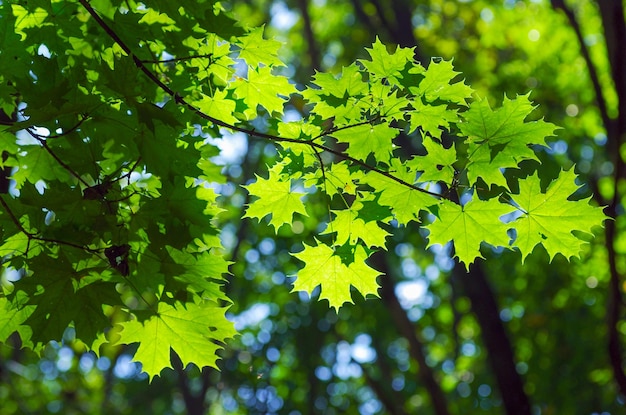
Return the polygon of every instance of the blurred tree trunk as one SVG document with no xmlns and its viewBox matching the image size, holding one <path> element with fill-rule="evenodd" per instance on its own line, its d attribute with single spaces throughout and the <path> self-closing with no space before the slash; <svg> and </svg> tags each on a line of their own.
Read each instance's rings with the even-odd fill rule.
<svg viewBox="0 0 626 415">
<path fill-rule="evenodd" d="M 500 317 L 499 308 L 493 291 L 479 262 L 472 264 L 468 274 L 463 265 L 457 264 L 452 274 L 453 282 L 458 283 L 465 295 L 470 299 L 472 308 L 481 328 L 481 335 L 487 350 L 487 354 L 492 370 L 495 375 L 507 415 L 531 415 L 530 403 L 523 386 L 523 382 L 516 369 L 515 360 L 512 347 Z"/>
</svg>

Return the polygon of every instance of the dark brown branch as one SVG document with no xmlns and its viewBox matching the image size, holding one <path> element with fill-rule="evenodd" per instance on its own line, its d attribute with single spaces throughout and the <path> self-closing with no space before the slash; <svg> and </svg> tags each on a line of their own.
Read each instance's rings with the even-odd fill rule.
<svg viewBox="0 0 626 415">
<path fill-rule="evenodd" d="M 86 246 L 82 246 L 74 243 L 56 239 L 48 238 L 41 237 L 26 230 L 19 221 L 10 208 L 2 196 L 0 194 L 0 204 L 11 219 L 20 232 L 24 234 L 29 240 L 34 240 L 42 242 L 68 246 L 95 254 L 99 254 L 103 249 L 93 249 Z"/>
<path fill-rule="evenodd" d="M 347 160 L 359 166 L 382 175 L 402 185 L 417 191 L 439 198 L 443 198 L 443 195 L 418 187 L 376 167 L 370 165 L 365 162 L 350 156 L 346 154 L 310 140 L 306 141 L 296 138 L 279 137 L 271 134 L 263 133 L 257 131 L 253 129 L 248 129 L 229 124 L 221 120 L 215 118 L 203 112 L 188 102 L 177 92 L 173 90 L 159 79 L 131 50 L 97 13 L 91 6 L 87 0 L 79 0 L 79 2 L 88 12 L 107 34 L 117 43 L 128 56 L 132 58 L 136 65 L 150 80 L 167 94 L 171 96 L 177 104 L 188 109 L 200 117 L 218 126 L 247 134 L 249 136 L 266 139 L 275 142 L 286 142 L 310 146 L 335 155 L 345 160 Z M 327 131 L 316 138 L 328 135 Z"/>
<path fill-rule="evenodd" d="M 552 0 L 552 5 L 554 9 L 559 9 L 563 11 L 576 35 L 580 48 L 581 52 L 586 64 L 596 97 L 596 101 L 605 127 L 611 124 L 606 106 L 606 102 L 599 79 L 596 68 L 592 60 L 587 46 L 584 39 L 580 25 L 572 9 L 571 9 L 566 5 L 564 0 Z"/>
<path fill-rule="evenodd" d="M 56 155 L 48 145 L 44 137 L 40 135 L 35 133 L 29 128 L 25 130 L 42 145 L 42 146 L 57 162 L 60 165 L 67 171 L 71 174 L 79 181 L 86 186 L 89 187 L 91 186 L 83 179 L 68 165 Z"/>
<path fill-rule="evenodd" d="M 305 37 L 307 40 L 309 54 L 311 61 L 311 69 L 316 70 L 320 70 L 321 64 L 320 53 L 315 40 L 315 36 L 313 32 L 310 14 L 309 11 L 309 4 L 308 0 L 298 0 L 298 5 L 302 16 L 303 22 L 303 28 Z"/>
<path fill-rule="evenodd" d="M 626 166 L 621 151 L 626 139 L 626 56 L 623 52 L 623 46 L 626 42 L 626 26 L 623 1 L 614 0 L 602 0 L 597 2 L 602 20 L 607 50 L 613 81 L 618 98 L 618 111 L 617 118 L 605 125 L 609 147 L 613 156 L 614 170 L 615 171 L 613 197 L 607 209 L 609 216 L 616 219 L 620 212 L 622 195 L 621 184 L 626 177 Z M 621 319 L 623 298 L 621 288 L 624 277 L 619 271 L 617 267 L 618 254 L 615 247 L 615 241 L 617 236 L 616 221 L 612 220 L 606 223 L 605 232 L 610 274 L 609 291 L 607 311 L 607 320 L 609 335 L 608 347 L 609 357 L 615 381 L 621 395 L 626 397 L 626 375 L 623 368 L 623 349 L 621 343 L 621 333 L 618 327 Z"/>
<path fill-rule="evenodd" d="M 175 58 L 160 60 L 156 59 L 152 60 L 142 60 L 142 63 L 149 64 L 169 63 L 176 62 L 191 60 L 196 59 L 201 59 L 205 58 L 210 60 L 211 61 L 213 54 L 204 54 L 206 55 L 189 56 L 185 57 Z"/>
</svg>

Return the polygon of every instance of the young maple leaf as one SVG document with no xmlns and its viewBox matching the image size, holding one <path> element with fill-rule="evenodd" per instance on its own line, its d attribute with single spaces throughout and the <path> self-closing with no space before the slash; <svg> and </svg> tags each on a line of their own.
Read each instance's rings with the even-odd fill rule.
<svg viewBox="0 0 626 415">
<path fill-rule="evenodd" d="M 351 128 L 347 128 L 333 133 L 332 136 L 336 138 L 340 142 L 348 143 L 347 153 L 354 158 L 365 161 L 370 154 L 374 154 L 376 160 L 382 162 L 389 163 L 392 155 L 392 139 L 398 135 L 398 130 L 385 124 L 370 125 L 365 124 Z"/>
<path fill-rule="evenodd" d="M 301 252 L 292 255 L 306 264 L 298 273 L 292 291 L 305 291 L 310 295 L 317 286 L 321 286 L 320 300 L 327 299 L 331 308 L 339 309 L 345 302 L 353 303 L 350 289 L 351 285 L 358 290 L 364 298 L 369 294 L 378 297 L 377 291 L 379 286 L 376 280 L 380 273 L 366 264 L 367 255 L 364 248 L 358 244 L 355 249 L 354 261 L 348 265 L 344 264 L 341 257 L 330 247 L 319 242 L 317 246 L 304 245 L 305 249 Z"/>
<path fill-rule="evenodd" d="M 265 65 L 282 66 L 286 66 L 280 59 L 278 56 L 278 51 L 282 45 L 281 43 L 273 39 L 269 40 L 263 38 L 264 26 L 262 26 L 252 30 L 245 36 L 238 38 L 238 44 L 241 48 L 239 55 L 239 58 L 244 59 L 249 66 L 254 67 L 258 67 L 260 63 Z"/>
<path fill-rule="evenodd" d="M 170 348 L 174 350 L 180 358 L 184 367 L 193 362 L 200 368 L 207 366 L 217 368 L 216 363 L 218 359 L 216 351 L 222 348 L 215 342 L 222 343 L 236 334 L 233 323 L 227 320 L 225 316 L 225 308 L 220 307 L 215 303 L 207 301 L 198 304 L 193 303 L 170 305 L 162 302 L 158 303 L 158 312 L 143 322 L 133 320 L 121 323 L 122 329 L 118 344 L 140 343 L 133 360 L 142 364 L 142 370 L 148 374 L 151 380 L 165 368 L 171 368 L 170 355 Z"/>
<path fill-rule="evenodd" d="M 290 178 L 284 179 L 277 173 L 275 169 L 271 169 L 267 180 L 257 175 L 257 181 L 249 185 L 244 186 L 252 196 L 256 196 L 259 198 L 248 205 L 244 217 L 253 217 L 260 220 L 266 216 L 271 215 L 270 225 L 274 226 L 276 233 L 283 224 L 292 222 L 293 213 L 299 213 L 307 217 L 305 206 L 300 198 L 306 194 L 292 191 Z"/>
<path fill-rule="evenodd" d="M 495 198 L 485 201 L 478 199 L 473 199 L 463 206 L 444 200 L 433 209 L 437 219 L 425 227 L 430 231 L 428 247 L 437 244 L 445 245 L 448 241 L 453 241 L 456 255 L 468 270 L 470 264 L 478 257 L 482 257 L 480 253 L 480 244 L 485 242 L 493 246 L 499 246 L 508 247 L 510 238 L 507 233 L 508 226 L 501 221 L 500 217 L 514 210 L 512 206 L 499 203 Z"/>
<path fill-rule="evenodd" d="M 411 72 L 422 73 L 424 78 L 417 87 L 409 87 L 410 91 L 419 96 L 423 96 L 430 102 L 437 100 L 441 100 L 448 101 L 463 105 L 466 105 L 466 101 L 470 98 L 473 91 L 472 88 L 465 84 L 463 81 L 454 83 L 450 82 L 461 73 L 454 71 L 452 61 L 438 60 L 433 59 L 424 73 L 421 68 L 417 68 Z"/>
<path fill-rule="evenodd" d="M 519 182 L 519 193 L 511 196 L 524 213 L 511 224 L 517 233 L 517 237 L 513 245 L 519 248 L 522 254 L 522 262 L 532 252 L 536 245 L 542 244 L 552 260 L 557 253 L 564 255 L 568 260 L 572 257 L 579 257 L 581 251 L 587 242 L 578 237 L 573 231 L 592 234 L 592 228 L 602 226 L 603 221 L 609 218 L 603 213 L 603 208 L 592 206 L 588 203 L 591 197 L 575 201 L 567 200 L 580 186 L 575 184 L 576 175 L 573 168 L 568 171 L 562 171 L 559 175 L 547 188 L 545 192 L 541 192 L 540 179 L 536 173 Z"/>
<path fill-rule="evenodd" d="M 362 181 L 372 187 L 376 193 L 380 193 L 380 197 L 378 201 L 381 205 L 390 207 L 395 218 L 400 224 L 406 224 L 410 221 L 419 220 L 419 212 L 437 203 L 437 199 L 430 195 L 415 189 L 407 186 L 377 172 L 369 172 Z M 409 184 L 414 185 L 416 181 L 417 170 L 413 170 L 408 166 L 397 159 L 392 159 L 389 173 Z"/>
<path fill-rule="evenodd" d="M 358 61 L 372 74 L 379 79 L 386 79 L 389 83 L 397 85 L 400 84 L 399 79 L 403 78 L 402 72 L 406 65 L 413 62 L 415 48 L 406 48 L 398 47 L 394 53 L 389 53 L 386 47 L 377 37 L 371 48 L 365 48 L 371 57 L 371 61 L 363 60 Z"/>
<path fill-rule="evenodd" d="M 235 95 L 242 100 L 249 107 L 243 112 L 249 120 L 257 116 L 257 106 L 260 105 L 270 113 L 275 112 L 281 114 L 283 113 L 283 105 L 287 99 L 282 97 L 287 97 L 291 94 L 297 92 L 293 84 L 290 84 L 287 78 L 283 76 L 273 75 L 270 67 L 265 66 L 254 69 L 249 67 L 247 79 L 241 78 L 232 83 L 235 87 Z"/>
<path fill-rule="evenodd" d="M 539 145 L 546 146 L 545 137 L 553 135 L 557 127 L 553 124 L 540 120 L 529 122 L 525 122 L 526 117 L 535 109 L 526 94 L 511 100 L 505 97 L 501 108 L 493 111 L 486 100 L 477 100 L 472 103 L 469 110 L 463 114 L 464 122 L 458 125 L 462 133 L 468 137 L 468 157 L 467 174 L 470 184 L 474 184 L 480 176 L 488 185 L 495 184 L 508 188 L 506 181 L 502 173 L 503 168 L 516 168 L 521 160 L 538 159 L 530 145 Z"/>
<path fill-rule="evenodd" d="M 365 245 L 369 247 L 384 247 L 386 242 L 386 237 L 391 235 L 379 226 L 377 220 L 372 220 L 366 221 L 358 215 L 363 207 L 363 203 L 356 201 L 349 209 L 337 210 L 331 210 L 335 215 L 334 219 L 330 222 L 326 230 L 322 234 L 336 233 L 334 244 L 339 246 L 349 241 L 350 245 L 355 245 L 358 239 L 362 240 Z M 391 219 L 391 216 L 380 219 L 385 220 Z"/>
</svg>

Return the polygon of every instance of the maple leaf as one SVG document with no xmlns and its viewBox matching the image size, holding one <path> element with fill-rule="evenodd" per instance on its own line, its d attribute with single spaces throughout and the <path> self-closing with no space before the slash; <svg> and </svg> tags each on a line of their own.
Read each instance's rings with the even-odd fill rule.
<svg viewBox="0 0 626 415">
<path fill-rule="evenodd" d="M 354 246 L 360 238 L 367 247 L 384 247 L 386 237 L 390 234 L 378 225 L 378 220 L 385 221 L 391 219 L 390 215 L 386 214 L 374 220 L 365 220 L 360 215 L 361 211 L 365 205 L 360 200 L 356 200 L 349 209 L 337 210 L 331 210 L 335 215 L 334 219 L 329 223 L 326 229 L 322 234 L 336 233 L 334 245 L 342 245 L 348 242 Z"/>
<path fill-rule="evenodd" d="M 441 127 L 448 130 L 450 123 L 458 122 L 458 115 L 456 111 L 448 109 L 446 105 L 436 105 L 424 104 L 419 98 L 411 102 L 414 109 L 409 112 L 410 125 L 409 132 L 412 133 L 418 128 L 436 138 L 440 138 L 443 131 Z"/>
<path fill-rule="evenodd" d="M 20 335 L 21 340 L 24 346 L 32 347 L 29 340 L 32 334 L 32 327 L 23 324 L 32 313 L 37 305 L 26 305 L 29 297 L 24 293 L 20 293 L 16 299 L 10 301 L 5 297 L 0 297 L 0 342 L 5 343 L 11 334 L 17 331 Z"/>
<path fill-rule="evenodd" d="M 223 275 L 228 273 L 228 268 L 229 262 L 225 260 L 223 256 L 208 252 L 204 252 L 193 254 L 170 247 L 171 246 L 165 246 L 173 262 L 169 263 L 163 263 L 162 268 L 162 272 L 183 284 L 183 288 L 195 292 L 202 293 L 203 299 L 220 300 L 228 301 L 226 295 L 221 289 L 221 285 L 219 282 L 224 280 Z"/>
<path fill-rule="evenodd" d="M 374 188 L 375 192 L 380 193 L 380 197 L 378 201 L 381 205 L 390 207 L 396 219 L 401 224 L 406 224 L 410 221 L 414 220 L 418 220 L 420 211 L 426 209 L 427 207 L 437 203 L 437 199 L 432 196 L 387 177 L 376 172 L 369 172 L 362 181 Z M 415 185 L 416 179 L 417 171 L 410 168 L 397 159 L 392 159 L 389 173 L 398 178 L 411 185 Z"/>
<path fill-rule="evenodd" d="M 485 201 L 478 199 L 473 199 L 462 206 L 446 200 L 431 208 L 436 218 L 432 223 L 426 226 L 430 233 L 428 247 L 437 244 L 444 245 L 453 240 L 456 255 L 463 264 L 469 269 L 469 265 L 478 257 L 482 258 L 480 251 L 481 242 L 485 242 L 493 246 L 509 247 L 510 238 L 507 233 L 508 226 L 501 221 L 500 217 L 515 210 L 512 206 L 500 203 L 495 198 Z"/>
<path fill-rule="evenodd" d="M 216 363 L 218 359 L 216 352 L 222 348 L 216 343 L 222 343 L 236 334 L 233 323 L 227 320 L 225 316 L 226 308 L 220 307 L 215 303 L 210 301 L 205 301 L 198 304 L 192 303 L 170 305 L 159 301 L 156 313 L 144 321 L 132 320 L 118 324 L 122 327 L 119 340 L 115 344 L 125 344 L 140 343 L 133 360 L 142 364 L 142 370 L 148 374 L 151 380 L 165 368 L 171 368 L 170 355 L 170 349 L 177 353 L 185 367 L 192 362 L 200 368 L 207 367 L 217 368 Z"/>
<path fill-rule="evenodd" d="M 325 193 L 331 196 L 337 194 L 345 193 L 354 195 L 357 191 L 357 185 L 359 181 L 364 175 L 363 170 L 350 171 L 348 163 L 344 161 L 333 163 L 322 176 L 322 169 L 317 169 L 316 171 L 309 173 L 305 176 L 305 186 L 315 186 L 319 185 L 321 179 L 325 179 L 321 184 Z"/>
<path fill-rule="evenodd" d="M 462 115 L 466 122 L 459 124 L 460 131 L 468 137 L 468 158 L 467 173 L 470 184 L 474 184 L 479 176 L 489 185 L 494 183 L 508 188 L 502 173 L 502 169 L 510 167 L 517 167 L 520 161 L 528 159 L 537 159 L 536 153 L 528 146 L 532 144 L 546 146 L 545 137 L 554 135 L 555 125 L 541 120 L 530 122 L 524 121 L 534 108 L 530 102 L 527 94 L 511 100 L 505 96 L 502 107 L 494 111 L 490 107 L 487 100 L 477 100 L 472 103 L 469 110 Z"/>
<path fill-rule="evenodd" d="M 374 125 L 365 124 L 350 128 L 346 128 L 333 133 L 332 136 L 336 138 L 341 142 L 350 144 L 346 152 L 353 157 L 365 161 L 370 154 L 374 154 L 376 160 L 382 162 L 389 163 L 391 157 L 392 143 L 392 139 L 397 136 L 398 130 L 385 124 L 380 124 Z"/>
<path fill-rule="evenodd" d="M 317 73 L 314 78 L 314 82 L 319 88 L 308 87 L 300 93 L 309 103 L 313 104 L 312 113 L 318 114 L 324 119 L 335 119 L 335 125 L 340 125 L 348 123 L 352 120 L 360 120 L 362 112 L 370 108 L 371 103 L 366 102 L 365 98 L 369 86 L 362 80 L 362 75 L 356 65 L 342 68 L 342 73 L 337 80 L 332 74 Z"/>
<path fill-rule="evenodd" d="M 568 199 L 580 186 L 575 184 L 576 175 L 573 168 L 568 171 L 562 171 L 556 179 L 550 183 L 545 192 L 541 191 L 540 179 L 536 173 L 519 181 L 519 193 L 511 195 L 513 200 L 524 213 L 511 224 L 518 234 L 513 245 L 519 248 L 522 255 L 522 262 L 532 252 L 536 245 L 540 244 L 544 246 L 552 260 L 557 253 L 564 255 L 568 260 L 572 257 L 578 257 L 586 242 L 573 232 L 581 232 L 587 234 L 592 234 L 591 229 L 597 226 L 601 227 L 604 220 L 608 218 L 603 212 L 603 208 L 591 206 L 589 202 L 591 197 L 574 201 Z"/>
<path fill-rule="evenodd" d="M 356 64 L 351 64 L 350 66 L 342 68 L 341 74 L 337 77 L 330 73 L 316 72 L 312 82 L 321 89 L 306 88 L 315 95 L 321 96 L 325 95 L 329 96 L 333 96 L 337 98 L 344 98 L 347 96 L 355 97 L 363 94 L 368 91 L 368 84 L 363 81 L 363 76 Z"/>
<path fill-rule="evenodd" d="M 427 101 L 432 102 L 436 100 L 441 100 L 453 102 L 458 104 L 465 105 L 467 100 L 471 97 L 473 90 L 463 82 L 459 82 L 451 84 L 451 81 L 460 73 L 453 70 L 452 60 L 439 60 L 432 58 L 430 64 L 424 73 L 421 68 L 417 68 L 417 73 L 422 73 L 424 77 L 417 87 L 410 87 L 409 90 L 416 95 L 424 96 Z"/>
<path fill-rule="evenodd" d="M 34 344 L 44 344 L 51 340 L 59 340 L 69 325 L 73 322 L 77 335 L 88 347 L 97 338 L 99 331 L 110 324 L 108 318 L 104 313 L 102 308 L 103 304 L 112 305 L 120 305 L 121 301 L 119 295 L 115 289 L 115 283 L 100 281 L 82 286 L 79 284 L 82 273 L 76 272 L 67 258 L 63 256 L 56 258 L 42 255 L 32 259 L 29 265 L 37 269 L 46 269 L 47 271 L 23 278 L 15 283 L 15 295 L 19 297 L 23 292 L 29 296 L 28 305 L 36 305 L 24 323 L 32 328 L 32 340 Z"/>
<path fill-rule="evenodd" d="M 389 53 L 386 46 L 377 37 L 371 48 L 365 48 L 371 57 L 371 61 L 365 60 L 359 60 L 369 72 L 379 79 L 385 79 L 390 83 L 400 85 L 399 79 L 403 79 L 402 72 L 408 64 L 413 62 L 415 48 L 406 48 L 398 47 L 394 53 Z"/>
<path fill-rule="evenodd" d="M 455 172 L 453 165 L 457 160 L 457 154 L 454 145 L 447 149 L 440 143 L 431 137 L 425 136 L 422 143 L 428 153 L 424 156 L 416 156 L 407 162 L 407 166 L 415 167 L 416 170 L 423 171 L 418 180 L 419 182 L 440 181 L 450 184 L 453 180 Z"/>
<path fill-rule="evenodd" d="M 257 67 L 261 64 L 269 66 L 286 66 L 278 57 L 278 49 L 282 46 L 280 42 L 273 40 L 268 40 L 263 38 L 264 26 L 261 26 L 252 30 L 245 36 L 238 38 L 238 44 L 241 48 L 239 55 L 240 58 L 245 60 L 248 65 L 252 67 Z"/>
<path fill-rule="evenodd" d="M 321 286 L 320 300 L 327 299 L 331 307 L 337 310 L 345 303 L 353 303 L 351 295 L 350 286 L 355 288 L 365 297 L 369 294 L 378 297 L 377 291 L 379 286 L 376 280 L 380 273 L 366 264 L 367 255 L 364 248 L 358 244 L 355 248 L 353 262 L 346 266 L 342 259 L 333 249 L 326 245 L 318 242 L 318 246 L 311 246 L 304 244 L 305 250 L 292 255 L 306 264 L 298 273 L 292 291 L 305 291 L 310 295 L 317 286 Z"/>
<path fill-rule="evenodd" d="M 203 94 L 201 100 L 192 102 L 192 105 L 196 106 L 200 111 L 214 118 L 229 124 L 234 124 L 239 121 L 232 115 L 235 111 L 236 103 L 234 100 L 227 98 L 227 92 L 224 90 L 217 89 L 212 97 Z"/>
<path fill-rule="evenodd" d="M 270 67 L 266 66 L 254 69 L 249 67 L 247 79 L 239 78 L 233 83 L 235 87 L 235 94 L 238 98 L 243 99 L 248 108 L 243 112 L 249 120 L 257 116 L 257 106 L 260 105 L 270 113 L 275 112 L 282 114 L 283 110 L 283 104 L 287 99 L 280 96 L 288 97 L 291 94 L 296 92 L 294 85 L 289 83 L 288 79 L 283 76 L 272 75 Z"/>
<path fill-rule="evenodd" d="M 271 215 L 270 225 L 274 226 L 276 233 L 283 224 L 292 223 L 292 218 L 294 213 L 299 213 L 307 217 L 305 206 L 300 198 L 306 194 L 292 191 L 290 178 L 284 179 L 274 170 L 270 170 L 268 179 L 264 179 L 256 174 L 257 181 L 251 184 L 243 187 L 247 189 L 250 195 L 260 198 L 248 204 L 244 217 L 253 217 L 260 220 L 266 216 Z"/>
</svg>

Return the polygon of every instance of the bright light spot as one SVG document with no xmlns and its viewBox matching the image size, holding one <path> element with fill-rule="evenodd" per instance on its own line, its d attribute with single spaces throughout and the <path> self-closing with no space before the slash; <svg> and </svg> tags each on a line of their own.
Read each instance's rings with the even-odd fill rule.
<svg viewBox="0 0 626 415">
<path fill-rule="evenodd" d="M 540 36 L 540 32 L 539 31 L 535 29 L 531 29 L 528 33 L 528 38 L 529 40 L 534 42 L 539 40 Z"/>
<path fill-rule="evenodd" d="M 568 146 L 566 142 L 562 140 L 557 140 L 559 141 L 554 142 L 551 147 L 553 152 L 558 155 L 562 155 L 566 153 L 568 148 Z"/>
<path fill-rule="evenodd" d="M 82 373 L 86 373 L 92 370 L 93 366 L 94 368 L 95 360 L 94 355 L 90 353 L 86 353 L 81 356 L 81 357 L 79 361 L 79 367 Z"/>
<path fill-rule="evenodd" d="M 115 366 L 113 370 L 114 375 L 118 378 L 127 379 L 132 377 L 138 373 L 138 367 L 137 363 L 133 362 L 131 356 L 127 355 L 122 355 L 117 361 Z"/>
<path fill-rule="evenodd" d="M 490 386 L 486 385 L 487 384 L 483 384 L 479 386 L 478 390 L 478 394 L 482 397 L 486 397 L 490 395 L 491 394 L 491 390 Z"/>
<path fill-rule="evenodd" d="M 598 284 L 598 281 L 596 277 L 592 276 L 591 276 L 587 278 L 585 282 L 588 287 L 591 288 L 596 288 Z"/>
<path fill-rule="evenodd" d="M 415 262 L 412 258 L 407 258 L 403 259 L 401 264 L 402 270 L 403 275 L 408 278 L 415 278 L 419 276 L 421 272 L 420 268 Z"/>
<path fill-rule="evenodd" d="M 47 187 L 46 183 L 42 180 L 38 180 L 35 184 L 35 187 L 39 194 L 43 195 L 45 190 Z"/>
<path fill-rule="evenodd" d="M 51 56 L 51 54 L 49 50 L 45 44 L 41 44 L 38 49 L 37 54 L 45 57 L 46 58 L 50 58 Z"/>
<path fill-rule="evenodd" d="M 425 273 L 426 277 L 431 281 L 437 280 L 440 274 L 440 272 L 439 268 L 435 265 L 430 265 L 426 268 Z"/>
<path fill-rule="evenodd" d="M 144 182 L 147 181 L 152 177 L 152 173 L 143 172 L 139 172 L 133 171 L 133 173 L 132 171 L 128 180 L 129 184 L 132 183 L 136 183 L 136 187 L 141 188 L 146 188 L 148 184 Z"/>
<path fill-rule="evenodd" d="M 96 365 L 99 370 L 104 371 L 108 370 L 111 364 L 111 360 L 106 357 L 101 357 L 96 361 Z"/>
<path fill-rule="evenodd" d="M 360 363 L 365 363 L 374 361 L 376 357 L 376 353 L 374 349 L 370 347 L 371 341 L 371 337 L 366 334 L 359 334 L 355 339 L 355 343 L 351 347 L 351 352 L 352 358 L 356 361 Z"/>
<path fill-rule="evenodd" d="M 64 372 L 68 371 L 72 366 L 74 354 L 71 348 L 66 347 L 62 347 L 58 353 L 58 358 L 56 364 L 59 371 Z"/>
<path fill-rule="evenodd" d="M 275 362 L 279 360 L 280 356 L 280 351 L 274 347 L 270 347 L 267 351 L 266 354 L 268 360 L 272 362 Z"/>
<path fill-rule="evenodd" d="M 254 326 L 258 324 L 265 319 L 270 315 L 270 308 L 268 304 L 262 303 L 257 303 L 247 310 L 244 311 L 237 316 L 229 317 L 234 324 L 237 330 L 242 330 L 247 327 Z"/>
<path fill-rule="evenodd" d="M 461 349 L 461 353 L 465 356 L 466 356 L 470 357 L 475 355 L 477 351 L 476 346 L 471 342 L 467 342 L 462 345 Z"/>
<path fill-rule="evenodd" d="M 425 280 L 416 280 L 414 281 L 404 281 L 397 284 L 395 290 L 401 305 L 404 309 L 408 309 L 423 302 L 427 291 L 428 285 Z"/>
<path fill-rule="evenodd" d="M 289 30 L 298 20 L 298 15 L 290 10 L 288 8 L 283 2 L 277 2 L 272 5 L 271 9 L 271 13 L 272 17 L 271 22 L 272 26 L 273 26 L 280 30 Z"/>
<path fill-rule="evenodd" d="M 566 114 L 571 117 L 575 117 L 579 112 L 579 108 L 574 104 L 569 104 L 566 108 Z"/>
<path fill-rule="evenodd" d="M 480 16 L 483 21 L 487 23 L 489 23 L 493 20 L 494 16 L 494 15 L 491 9 L 487 8 L 483 8 L 480 13 Z"/>
<path fill-rule="evenodd" d="M 594 136 L 594 142 L 599 145 L 605 145 L 607 141 L 607 136 L 603 133 L 599 133 Z"/>
<path fill-rule="evenodd" d="M 327 381 L 331 379 L 332 378 L 332 374 L 331 370 L 327 367 L 323 366 L 318 366 L 315 370 L 315 374 L 319 380 L 323 381 Z"/>
<path fill-rule="evenodd" d="M 219 139 L 208 138 L 206 142 L 216 145 L 220 150 L 220 155 L 212 158 L 212 161 L 218 164 L 236 164 L 241 162 L 241 160 L 248 151 L 248 141 L 245 134 L 237 132 L 238 133 L 230 134 L 226 133 Z"/>
</svg>

